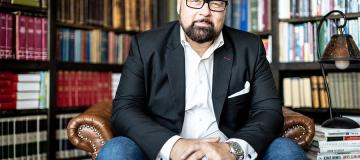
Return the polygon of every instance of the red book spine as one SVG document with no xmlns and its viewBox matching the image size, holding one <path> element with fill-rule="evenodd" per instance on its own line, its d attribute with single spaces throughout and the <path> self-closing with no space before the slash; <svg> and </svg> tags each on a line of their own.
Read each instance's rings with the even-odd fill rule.
<svg viewBox="0 0 360 160">
<path fill-rule="evenodd" d="M 15 83 L 11 80 L 0 80 L 0 87 L 2 88 L 6 88 L 10 87 Z"/>
<path fill-rule="evenodd" d="M 27 59 L 26 58 L 26 17 L 24 16 L 18 16 L 20 15 L 16 16 L 16 51 L 16 59 L 21 60 Z"/>
<path fill-rule="evenodd" d="M 16 101 L 12 102 L 3 102 L 5 103 L 1 102 L 0 103 L 0 110 L 15 110 L 16 108 Z"/>
<path fill-rule="evenodd" d="M 74 80 L 74 94 L 73 92 L 74 98 L 74 106 L 80 106 L 79 102 L 80 100 L 79 93 L 80 87 L 79 80 L 79 76 L 81 72 L 79 71 L 74 73 L 74 78 L 73 76 Z"/>
<path fill-rule="evenodd" d="M 42 30 L 41 34 L 42 38 L 42 44 L 41 42 L 42 46 L 41 47 L 42 51 L 41 56 L 42 56 L 42 60 L 46 61 L 47 59 L 48 61 L 48 44 L 47 40 L 48 28 L 48 22 L 46 18 L 43 18 L 41 19 L 42 23 Z"/>
<path fill-rule="evenodd" d="M 13 59 L 14 57 L 13 50 L 12 52 L 13 46 L 13 16 L 10 14 L 6 14 L 6 21 L 7 19 L 6 28 L 6 38 L 5 43 L 6 41 L 5 50 L 5 59 Z"/>
<path fill-rule="evenodd" d="M 7 72 L 4 72 L 0 73 L 0 80 L 7 80 L 18 81 L 18 76 L 16 74 Z"/>
<path fill-rule="evenodd" d="M 58 73 L 57 82 L 57 92 L 56 103 L 58 108 L 62 108 L 63 106 L 63 94 L 64 90 L 63 81 L 63 71 L 59 71 Z"/>
<path fill-rule="evenodd" d="M 107 101 L 111 101 L 112 99 L 112 73 L 110 72 L 108 72 L 107 77 Z"/>
<path fill-rule="evenodd" d="M 16 92 L 17 92 L 17 88 L 16 83 L 14 84 L 9 86 L 5 88 L 0 88 L 0 95 L 9 94 Z"/>
<path fill-rule="evenodd" d="M 34 45 L 34 59 L 37 60 L 42 60 L 42 22 L 41 18 L 37 17 L 34 17 L 34 43 L 33 41 Z"/>
<path fill-rule="evenodd" d="M 86 76 L 85 75 L 85 80 L 84 80 L 86 85 L 85 86 L 86 90 L 85 88 L 86 93 L 85 96 L 86 94 L 85 100 L 86 98 L 86 102 L 85 105 L 87 106 L 91 105 L 91 99 L 95 99 L 92 96 L 92 89 L 93 87 L 91 83 L 91 79 L 93 78 L 91 72 L 85 72 Z"/>
<path fill-rule="evenodd" d="M 5 59 L 6 55 L 5 53 L 6 43 L 6 14 L 0 13 L 0 59 Z"/>
<path fill-rule="evenodd" d="M 26 49 L 26 60 L 33 60 L 35 59 L 34 52 L 34 21 L 34 17 L 28 16 L 26 16 L 26 28 L 27 26 L 26 33 L 27 38 Z"/>
<path fill-rule="evenodd" d="M 15 101 L 16 103 L 16 99 L 17 97 L 16 90 L 15 92 L 8 94 L 0 94 L 0 103 L 5 102 L 14 102 Z"/>
<path fill-rule="evenodd" d="M 89 72 L 90 78 L 89 76 L 90 92 L 90 96 L 91 98 L 89 102 L 89 105 L 95 104 L 97 100 L 96 96 L 94 91 L 97 89 L 96 83 L 98 78 L 96 74 L 94 73 L 96 72 Z"/>
<path fill-rule="evenodd" d="M 66 73 L 68 73 L 68 75 L 66 81 L 67 81 L 68 93 L 68 107 L 74 107 L 74 99 L 75 97 L 73 93 L 74 93 L 75 84 L 73 83 L 74 81 L 74 77 L 75 71 L 70 71 Z"/>
</svg>

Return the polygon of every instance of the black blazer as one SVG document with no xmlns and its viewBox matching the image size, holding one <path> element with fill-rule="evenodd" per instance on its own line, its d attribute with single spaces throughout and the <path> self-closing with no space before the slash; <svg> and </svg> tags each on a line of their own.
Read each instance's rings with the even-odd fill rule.
<svg viewBox="0 0 360 160">
<path fill-rule="evenodd" d="M 128 57 L 123 69 L 121 78 L 113 104 L 113 111 L 111 119 L 112 127 L 120 135 L 129 137 L 138 144 L 150 159 L 155 159 L 165 142 L 171 137 L 180 133 L 183 125 L 185 106 L 185 65 L 184 50 L 180 41 L 180 26 L 178 22 L 173 22 L 161 28 L 142 33 L 133 37 Z M 258 36 L 245 32 L 226 27 L 222 29 L 225 44 L 214 52 L 214 60 L 212 97 L 215 114 L 220 130 L 229 138 L 239 138 L 248 142 L 260 155 L 270 142 L 277 136 L 283 125 L 283 119 L 280 100 L 277 94 L 270 68 L 265 56 L 265 51 L 261 40 Z M 243 89 L 246 81 L 250 82 L 251 88 L 249 93 L 231 99 L 227 97 Z"/>
</svg>

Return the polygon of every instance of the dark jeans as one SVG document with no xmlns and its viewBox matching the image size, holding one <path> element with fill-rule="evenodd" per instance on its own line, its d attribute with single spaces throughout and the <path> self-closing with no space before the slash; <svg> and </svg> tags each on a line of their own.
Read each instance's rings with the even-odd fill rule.
<svg viewBox="0 0 360 160">
<path fill-rule="evenodd" d="M 97 158 L 99 160 L 143 160 L 145 156 L 139 146 L 130 139 L 126 137 L 115 137 L 106 143 L 102 148 Z M 262 159 L 265 160 L 306 160 L 305 155 L 302 149 L 292 140 L 288 138 L 284 138 L 280 137 L 275 139 L 270 145 L 264 154 Z"/>
</svg>

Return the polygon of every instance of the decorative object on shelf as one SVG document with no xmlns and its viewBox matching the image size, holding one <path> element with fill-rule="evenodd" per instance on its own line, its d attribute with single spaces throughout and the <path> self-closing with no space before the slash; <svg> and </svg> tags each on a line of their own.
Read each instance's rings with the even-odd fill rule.
<svg viewBox="0 0 360 160">
<path fill-rule="evenodd" d="M 326 21 L 331 14 L 336 13 L 340 14 L 343 19 L 343 24 L 336 23 L 336 27 L 340 34 L 336 34 L 332 36 L 330 41 L 327 45 L 321 57 L 320 50 L 320 43 L 318 38 L 317 41 L 317 54 L 321 68 L 325 86 L 328 97 L 329 109 L 330 119 L 326 120 L 322 125 L 323 127 L 334 128 L 356 128 L 360 127 L 356 122 L 348 118 L 344 117 L 332 117 L 332 106 L 330 93 L 323 63 L 335 63 L 336 67 L 340 69 L 345 69 L 349 66 L 350 62 L 353 63 L 360 63 L 360 53 L 358 48 L 351 35 L 347 34 L 343 34 L 347 21 L 346 16 L 344 13 L 338 10 L 334 10 L 329 12 L 322 18 L 318 27 L 317 28 L 317 35 L 319 38 L 321 27 L 324 21 Z"/>
</svg>

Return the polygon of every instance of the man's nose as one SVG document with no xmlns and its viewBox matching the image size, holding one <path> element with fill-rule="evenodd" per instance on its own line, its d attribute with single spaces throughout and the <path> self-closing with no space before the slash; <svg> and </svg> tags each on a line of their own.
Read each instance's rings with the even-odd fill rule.
<svg viewBox="0 0 360 160">
<path fill-rule="evenodd" d="M 211 14 L 211 11 L 209 7 L 209 3 L 205 3 L 201 9 L 200 10 L 200 14 L 204 16 L 207 16 Z"/>
</svg>

